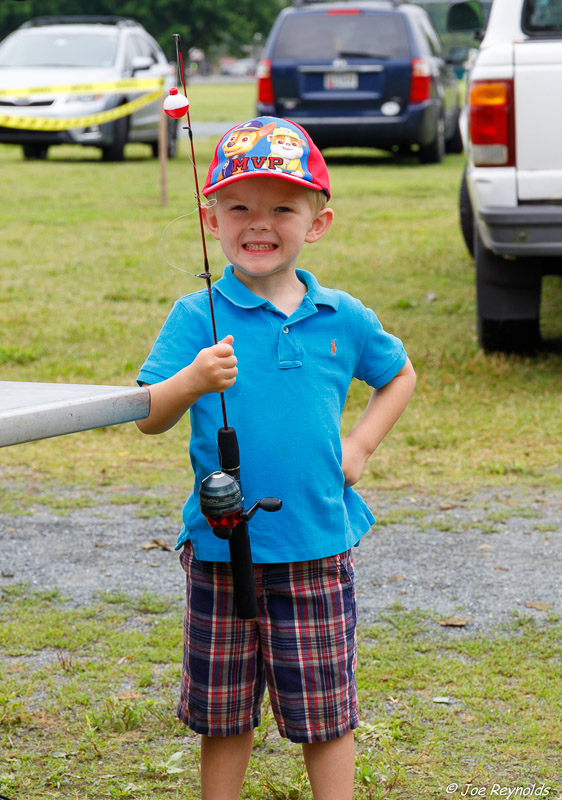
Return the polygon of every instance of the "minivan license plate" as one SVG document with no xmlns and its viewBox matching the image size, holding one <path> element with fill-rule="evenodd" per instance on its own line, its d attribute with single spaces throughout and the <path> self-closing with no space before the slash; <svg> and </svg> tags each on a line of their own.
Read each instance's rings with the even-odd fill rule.
<svg viewBox="0 0 562 800">
<path fill-rule="evenodd" d="M 324 78 L 324 89 L 329 90 L 354 90 L 358 88 L 358 74 L 354 72 L 343 72 L 341 73 L 325 73 Z"/>
</svg>

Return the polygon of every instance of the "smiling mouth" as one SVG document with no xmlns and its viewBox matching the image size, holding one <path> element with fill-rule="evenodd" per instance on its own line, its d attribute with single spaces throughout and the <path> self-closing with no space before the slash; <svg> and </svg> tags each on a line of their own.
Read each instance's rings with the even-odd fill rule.
<svg viewBox="0 0 562 800">
<path fill-rule="evenodd" d="M 273 243 L 247 243 L 243 245 L 243 249 L 250 252 L 270 252 L 277 249 L 277 245 Z"/>
</svg>

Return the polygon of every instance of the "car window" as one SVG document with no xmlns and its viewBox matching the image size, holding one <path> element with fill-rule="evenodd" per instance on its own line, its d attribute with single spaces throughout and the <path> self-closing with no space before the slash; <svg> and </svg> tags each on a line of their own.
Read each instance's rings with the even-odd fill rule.
<svg viewBox="0 0 562 800">
<path fill-rule="evenodd" d="M 154 63 L 158 63 L 158 55 L 155 49 L 148 40 L 144 38 L 139 36 L 134 36 L 139 55 L 150 57 Z"/>
<path fill-rule="evenodd" d="M 353 57 L 409 58 L 410 53 L 407 29 L 403 18 L 397 14 L 374 14 L 364 13 L 350 9 L 347 13 L 293 14 L 286 17 L 278 36 L 272 55 L 273 59 L 296 59 L 300 60 L 348 58 Z"/>
<path fill-rule="evenodd" d="M 125 70 L 132 70 L 132 65 L 133 59 L 137 56 L 143 55 L 142 51 L 140 50 L 138 37 L 130 35 L 126 38 L 125 49 Z"/>
<path fill-rule="evenodd" d="M 527 0 L 524 5 L 523 14 L 523 28 L 526 32 L 544 34 L 555 33 L 562 34 L 562 0 Z"/>
<path fill-rule="evenodd" d="M 429 21 L 425 17 L 421 17 L 420 20 L 422 30 L 427 40 L 430 51 L 433 55 L 438 57 L 442 56 L 442 50 L 439 38 L 435 30 Z"/>
<path fill-rule="evenodd" d="M 0 66 L 21 67 L 111 67 L 115 61 L 117 45 L 117 37 L 111 31 L 106 35 L 72 32 L 41 31 L 40 33 L 17 33 L 7 39 L 0 48 Z"/>
</svg>

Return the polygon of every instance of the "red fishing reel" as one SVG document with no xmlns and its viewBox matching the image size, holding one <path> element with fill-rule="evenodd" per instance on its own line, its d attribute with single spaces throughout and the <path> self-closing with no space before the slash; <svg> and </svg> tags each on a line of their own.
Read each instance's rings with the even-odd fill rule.
<svg viewBox="0 0 562 800">
<path fill-rule="evenodd" d="M 259 509 L 269 512 L 279 511 L 282 506 L 282 501 L 274 497 L 263 498 L 252 505 L 248 510 L 244 509 L 244 500 L 239 482 L 235 478 L 223 471 L 215 471 L 202 481 L 199 491 L 199 496 L 201 511 L 207 520 L 215 535 L 219 538 L 227 540 L 231 537 L 232 531 L 239 523 L 249 521 Z"/>
</svg>

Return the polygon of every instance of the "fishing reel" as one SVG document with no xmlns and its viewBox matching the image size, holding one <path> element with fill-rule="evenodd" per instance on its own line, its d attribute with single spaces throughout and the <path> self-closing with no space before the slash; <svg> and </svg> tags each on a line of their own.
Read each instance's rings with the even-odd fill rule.
<svg viewBox="0 0 562 800">
<path fill-rule="evenodd" d="M 282 506 L 282 501 L 274 497 L 266 497 L 256 502 L 248 509 L 244 509 L 244 500 L 239 482 L 231 475 L 222 471 L 214 471 L 202 481 L 199 491 L 200 508 L 217 538 L 228 540 L 232 537 L 232 532 L 240 523 L 249 521 L 259 509 L 269 512 L 274 512 L 280 510 Z"/>
<path fill-rule="evenodd" d="M 240 457 L 237 436 L 234 429 L 226 425 L 218 430 L 217 441 L 220 470 L 213 472 L 202 481 L 199 491 L 200 508 L 215 535 L 220 539 L 228 541 L 236 614 L 241 619 L 247 620 L 255 618 L 258 613 L 256 587 L 248 528 L 248 522 L 260 508 L 271 513 L 280 510 L 283 502 L 278 498 L 268 497 L 258 500 L 246 511 L 240 481 Z"/>
</svg>

